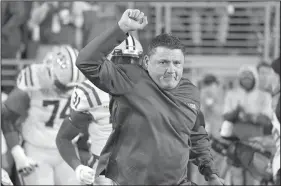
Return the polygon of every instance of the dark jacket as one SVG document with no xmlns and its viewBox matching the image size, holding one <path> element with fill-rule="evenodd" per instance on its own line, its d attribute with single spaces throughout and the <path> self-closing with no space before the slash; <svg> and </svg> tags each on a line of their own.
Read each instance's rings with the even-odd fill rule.
<svg viewBox="0 0 281 186">
<path fill-rule="evenodd" d="M 214 172 L 212 157 L 209 150 L 209 141 L 204 127 L 195 125 L 199 111 L 199 90 L 187 79 L 183 78 L 175 89 L 169 91 L 160 89 L 149 76 L 148 72 L 141 67 L 136 65 L 115 65 L 104 57 L 111 52 L 113 48 L 122 42 L 127 37 L 120 28 L 116 25 L 91 41 L 79 54 L 77 61 L 77 66 L 91 82 L 101 89 L 111 94 L 115 100 L 112 109 L 112 117 L 114 130 L 102 152 L 97 170 L 97 175 L 105 172 L 106 177 L 110 178 L 117 183 L 121 185 L 127 184 L 138 185 L 150 184 L 157 185 L 161 184 L 170 185 L 183 183 L 187 176 L 187 164 L 191 156 L 195 161 L 199 168 L 201 173 L 206 175 Z"/>
</svg>

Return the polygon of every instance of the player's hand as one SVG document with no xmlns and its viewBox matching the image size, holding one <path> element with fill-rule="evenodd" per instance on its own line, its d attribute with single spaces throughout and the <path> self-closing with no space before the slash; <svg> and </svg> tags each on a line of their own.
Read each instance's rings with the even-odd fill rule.
<svg viewBox="0 0 281 186">
<path fill-rule="evenodd" d="M 13 147 L 11 151 L 12 154 L 14 158 L 18 173 L 19 173 L 23 176 L 27 176 L 31 174 L 35 169 L 38 166 L 37 162 L 36 162 L 29 157 L 26 156 L 24 152 L 24 151 L 21 146 L 17 145 L 18 146 Z"/>
<path fill-rule="evenodd" d="M 207 179 L 208 184 L 211 185 L 224 185 L 224 180 L 219 177 L 215 174 L 211 174 L 213 175 L 210 175 Z"/>
<path fill-rule="evenodd" d="M 87 166 L 81 165 L 80 165 L 75 169 L 76 177 L 81 184 L 93 185 L 92 184 L 94 183 L 95 179 L 95 173 L 94 169 L 91 168 Z"/>
<path fill-rule="evenodd" d="M 144 13 L 137 9 L 127 9 L 123 14 L 118 23 L 119 26 L 122 31 L 126 33 L 130 31 L 133 31 L 143 29 L 148 23 L 147 18 L 148 17 L 144 16 Z"/>
<path fill-rule="evenodd" d="M 19 160 L 15 160 L 17 167 L 17 169 L 18 173 L 24 176 L 27 176 L 34 172 L 35 170 L 38 166 L 37 162 L 36 162 L 30 158 L 28 157 L 24 157 L 23 159 Z"/>
</svg>

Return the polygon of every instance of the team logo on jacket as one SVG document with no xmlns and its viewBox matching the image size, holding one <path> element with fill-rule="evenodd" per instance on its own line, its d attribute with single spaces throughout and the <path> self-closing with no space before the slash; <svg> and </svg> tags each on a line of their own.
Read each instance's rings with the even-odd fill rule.
<svg viewBox="0 0 281 186">
<path fill-rule="evenodd" d="M 191 108 L 195 110 L 197 110 L 197 108 L 195 104 L 193 103 L 187 103 L 187 105 Z"/>
</svg>

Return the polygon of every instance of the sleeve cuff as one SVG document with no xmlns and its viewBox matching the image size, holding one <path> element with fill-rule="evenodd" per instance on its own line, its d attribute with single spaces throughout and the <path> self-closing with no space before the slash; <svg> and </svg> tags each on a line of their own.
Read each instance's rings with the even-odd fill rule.
<svg viewBox="0 0 281 186">
<path fill-rule="evenodd" d="M 213 174 L 219 175 L 218 174 L 218 170 L 214 168 L 212 168 L 209 166 L 201 166 L 199 169 L 199 171 L 205 178 L 207 181 L 207 178 L 211 176 Z"/>
<path fill-rule="evenodd" d="M 115 33 L 117 37 L 116 37 L 118 41 L 118 43 L 119 43 L 123 42 L 129 35 L 128 31 L 126 34 L 123 30 L 122 31 L 119 25 L 118 24 L 117 22 L 115 26 L 113 29 L 114 29 L 114 33 Z"/>
</svg>

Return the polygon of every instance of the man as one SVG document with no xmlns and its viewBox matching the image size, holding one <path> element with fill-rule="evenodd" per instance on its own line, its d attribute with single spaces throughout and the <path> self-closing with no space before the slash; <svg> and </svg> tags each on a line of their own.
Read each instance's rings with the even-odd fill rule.
<svg viewBox="0 0 281 186">
<path fill-rule="evenodd" d="M 101 151 L 105 145 L 108 138 L 112 131 L 112 124 L 110 120 L 110 115 L 109 106 L 112 106 L 114 101 L 110 100 L 110 96 L 105 92 L 99 89 L 88 80 L 78 85 L 74 90 L 72 94 L 71 105 L 71 113 L 70 117 L 65 118 L 57 136 L 56 143 L 61 155 L 66 162 L 75 170 L 77 178 L 82 184 L 92 184 L 94 181 L 99 185 L 107 185 L 111 184 L 109 179 L 101 177 L 95 181 L 94 180 L 95 171 Z M 139 64 L 143 50 L 141 45 L 138 40 L 131 36 L 128 37 L 128 38 L 115 48 L 108 57 L 114 64 Z M 80 133 L 89 134 L 91 143 L 90 149 L 92 156 L 88 166 L 84 165 L 76 154 L 72 141 Z M 89 179 L 85 176 L 88 172 L 93 174 Z"/>
<path fill-rule="evenodd" d="M 252 137 L 262 136 L 265 134 L 269 134 L 272 127 L 271 123 L 272 113 L 271 103 L 272 103 L 271 95 L 269 93 L 259 89 L 259 80 L 257 72 L 254 67 L 245 65 L 240 68 L 238 75 L 239 87 L 231 92 L 227 92 L 224 105 L 223 116 L 225 121 L 222 126 L 221 132 L 221 136 L 226 137 L 233 137 L 232 135 L 236 136 L 241 140 L 246 140 Z M 230 126 L 229 130 L 227 126 Z"/>
<path fill-rule="evenodd" d="M 22 38 L 21 27 L 25 22 L 26 20 L 26 15 L 25 2 L 19 1 L 1 1 L 1 54 L 1 58 L 16 58 L 20 51 Z"/>
<path fill-rule="evenodd" d="M 105 58 L 115 46 L 124 41 L 128 37 L 127 32 L 145 28 L 147 24 L 147 19 L 141 11 L 128 9 L 124 13 L 116 25 L 91 41 L 79 54 L 76 64 L 86 77 L 99 88 L 109 93 L 114 98 L 114 104 L 112 108 L 112 120 L 114 129 L 101 154 L 96 175 L 104 175 L 112 180 L 114 184 L 149 185 L 153 184 L 177 185 L 190 183 L 187 179 L 187 164 L 190 158 L 195 158 L 200 171 L 211 184 L 222 184 L 213 167 L 213 161 L 210 151 L 208 137 L 204 127 L 195 125 L 199 109 L 200 101 L 198 89 L 188 80 L 182 77 L 184 60 L 184 49 L 178 38 L 168 34 L 163 34 L 156 37 L 151 42 L 148 55 L 144 56 L 143 63 L 144 68 L 138 65 L 116 65 Z"/>
<path fill-rule="evenodd" d="M 272 69 L 270 64 L 265 62 L 262 62 L 257 65 L 257 70 L 259 78 L 259 88 L 262 90 L 269 92 L 271 94 L 273 94 L 272 84 L 271 79 L 273 70 Z"/>
<path fill-rule="evenodd" d="M 72 47 L 63 45 L 57 48 L 54 52 L 54 61 L 50 64 L 32 64 L 21 71 L 17 80 L 17 86 L 9 95 L 2 107 L 2 129 L 15 162 L 18 171 L 22 176 L 24 184 L 31 185 L 44 185 L 77 184 L 74 172 L 62 159 L 56 147 L 55 138 L 62 121 L 69 113 L 68 107 L 70 102 L 70 96 L 75 84 L 85 80 L 85 78 L 75 66 L 75 61 L 79 52 Z M 14 125 L 20 116 L 25 118 L 22 123 L 20 132 L 24 141 L 23 148 L 20 144 L 20 140 Z"/>
<path fill-rule="evenodd" d="M 200 93 L 201 107 L 200 109 L 204 115 L 206 126 L 205 128 L 208 133 L 210 137 L 218 137 L 222 121 L 222 115 L 223 101 L 224 101 L 223 97 L 223 93 L 222 86 L 220 82 L 217 77 L 213 74 L 206 74 L 200 82 Z M 219 174 L 221 177 L 224 173 L 224 169 L 222 167 L 226 165 L 226 162 L 224 161 L 224 157 L 212 150 L 211 149 L 211 153 L 212 153 L 214 158 L 214 162 L 217 168 L 221 168 L 219 170 Z M 201 175 L 200 175 L 196 172 L 192 171 L 194 174 L 193 180 L 197 179 L 196 183 L 200 183 L 204 184 L 204 180 Z"/>
<path fill-rule="evenodd" d="M 204 114 L 205 119 L 206 123 L 206 129 L 209 135 L 215 136 L 219 136 L 219 131 L 222 121 L 221 122 L 222 118 L 221 112 L 222 114 L 223 98 L 223 92 L 222 87 L 219 81 L 215 75 L 211 74 L 208 74 L 204 76 L 204 77 L 201 81 L 200 94 L 201 106 L 201 110 Z"/>
<path fill-rule="evenodd" d="M 4 158 L 4 160 L 3 159 L 3 157 L 7 156 L 7 150 L 8 152 L 6 141 L 3 134 L 2 129 L 1 131 L 1 156 L 2 154 L 1 161 L 2 159 L 1 163 L 1 167 L 3 167 L 3 161 L 6 161 L 7 161 L 7 158 Z M 10 178 L 8 173 L 5 169 L 1 168 L 1 185 L 13 185 L 13 184 Z M 1 94 L 2 98 L 2 102 L 3 102 L 7 99 L 7 95 L 6 94 L 2 92 Z"/>
<path fill-rule="evenodd" d="M 239 88 L 232 90 L 226 94 L 223 113 L 224 121 L 220 133 L 223 138 L 230 140 L 237 139 L 243 142 L 247 142 L 253 140 L 263 144 L 266 150 L 271 150 L 272 146 L 271 130 L 272 128 L 271 120 L 273 111 L 271 107 L 272 99 L 269 93 L 259 89 L 259 80 L 256 68 L 253 66 L 246 65 L 241 67 L 238 73 L 238 78 Z M 257 182 L 256 180 L 261 179 L 261 178 L 254 179 L 250 174 L 246 173 L 240 168 L 232 167 L 230 171 L 231 175 L 229 178 L 229 184 L 239 185 L 244 184 L 253 184 Z M 259 163 L 260 160 L 247 159 L 243 153 L 239 153 L 237 159 L 246 159 L 250 161 L 246 164 L 248 170 L 253 171 L 252 164 Z M 247 154 L 249 158 L 256 150 L 254 149 Z M 264 143 L 269 142 L 268 145 Z"/>
</svg>

